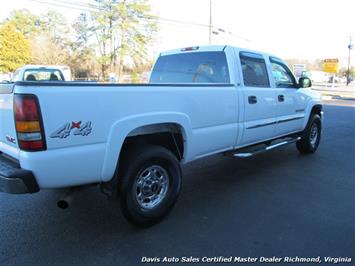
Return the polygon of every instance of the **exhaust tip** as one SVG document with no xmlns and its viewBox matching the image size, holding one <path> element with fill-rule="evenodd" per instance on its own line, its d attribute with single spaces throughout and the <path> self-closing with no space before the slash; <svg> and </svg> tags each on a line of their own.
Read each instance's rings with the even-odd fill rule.
<svg viewBox="0 0 355 266">
<path fill-rule="evenodd" d="M 61 209 L 67 209 L 69 207 L 69 203 L 67 201 L 63 200 L 60 200 L 57 202 L 57 206 Z"/>
</svg>

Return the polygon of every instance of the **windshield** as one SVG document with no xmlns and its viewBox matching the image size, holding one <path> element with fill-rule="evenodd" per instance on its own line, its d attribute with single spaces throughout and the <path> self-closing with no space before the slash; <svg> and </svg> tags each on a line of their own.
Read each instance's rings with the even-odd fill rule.
<svg viewBox="0 0 355 266">
<path fill-rule="evenodd" d="M 150 83 L 230 83 L 228 68 L 225 53 L 223 52 L 196 52 L 192 53 L 188 53 L 160 56 L 157 61 L 152 72 Z"/>
<path fill-rule="evenodd" d="M 63 75 L 62 75 L 61 71 L 60 71 L 56 69 L 27 69 L 29 70 L 25 70 L 23 78 L 24 81 L 63 81 L 64 79 Z"/>
</svg>

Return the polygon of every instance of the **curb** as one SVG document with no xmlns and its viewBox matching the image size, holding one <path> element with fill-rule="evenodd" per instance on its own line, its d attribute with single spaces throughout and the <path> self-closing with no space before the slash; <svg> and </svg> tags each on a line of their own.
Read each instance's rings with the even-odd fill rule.
<svg viewBox="0 0 355 266">
<path fill-rule="evenodd" d="M 318 92 L 322 95 L 322 99 L 327 100 L 335 100 L 333 99 L 340 100 L 350 100 L 355 101 L 355 93 L 349 92 L 339 91 L 323 90 L 315 89 L 311 89 Z"/>
</svg>

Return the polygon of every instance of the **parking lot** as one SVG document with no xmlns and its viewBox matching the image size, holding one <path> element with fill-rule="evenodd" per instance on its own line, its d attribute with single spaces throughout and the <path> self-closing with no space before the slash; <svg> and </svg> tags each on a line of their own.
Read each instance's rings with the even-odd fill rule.
<svg viewBox="0 0 355 266">
<path fill-rule="evenodd" d="M 322 142 L 316 155 L 300 156 L 294 145 L 247 159 L 235 159 L 218 155 L 192 163 L 184 167 L 184 180 L 183 191 L 173 211 L 162 223 L 147 229 L 137 229 L 128 224 L 119 211 L 119 205 L 109 200 L 95 188 L 82 192 L 69 209 L 64 211 L 56 207 L 56 201 L 60 195 L 60 191 L 42 191 L 38 194 L 17 196 L 0 193 L 0 265 L 135 265 L 140 264 L 142 257 L 223 256 L 259 257 L 286 256 L 315 257 L 319 256 L 350 257 L 355 261 L 355 100 L 331 100 L 325 102 L 325 119 Z"/>
</svg>

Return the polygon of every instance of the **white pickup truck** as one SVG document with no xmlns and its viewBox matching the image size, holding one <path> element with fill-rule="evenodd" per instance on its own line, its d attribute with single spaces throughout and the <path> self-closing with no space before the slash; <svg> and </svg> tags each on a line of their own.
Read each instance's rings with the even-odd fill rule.
<svg viewBox="0 0 355 266">
<path fill-rule="evenodd" d="M 309 78 L 302 78 L 297 82 L 289 69 L 280 58 L 260 52 L 228 46 L 207 46 L 202 47 L 191 47 L 161 53 L 152 71 L 149 84 L 100 84 L 69 82 L 46 82 L 26 81 L 0 85 L 0 191 L 17 194 L 37 192 L 41 189 L 68 188 L 68 192 L 57 204 L 62 207 L 67 206 L 75 191 L 88 185 L 99 184 L 102 191 L 114 197 L 119 197 L 124 216 L 133 224 L 145 226 L 158 222 L 167 214 L 174 204 L 180 192 L 182 178 L 181 165 L 196 159 L 219 153 L 236 157 L 247 157 L 294 142 L 302 154 L 315 153 L 320 141 L 323 115 L 320 95 L 307 88 L 311 86 Z"/>
<path fill-rule="evenodd" d="M 22 81 L 71 81 L 71 72 L 69 66 L 53 65 L 26 65 L 17 69 L 14 73 L 12 80 L 13 82 Z"/>
</svg>

